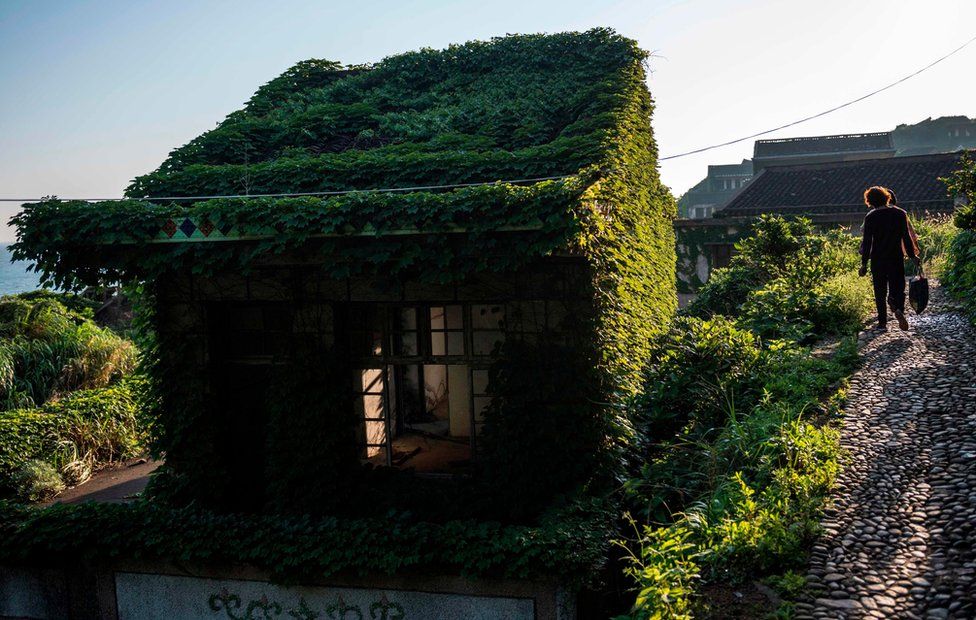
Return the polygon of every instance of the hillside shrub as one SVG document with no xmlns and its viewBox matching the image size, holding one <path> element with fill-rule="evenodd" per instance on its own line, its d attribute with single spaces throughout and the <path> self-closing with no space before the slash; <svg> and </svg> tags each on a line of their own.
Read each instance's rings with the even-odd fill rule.
<svg viewBox="0 0 976 620">
<path fill-rule="evenodd" d="M 34 459 L 26 462 L 13 474 L 12 481 L 17 496 L 28 502 L 35 502 L 48 499 L 56 495 L 65 489 L 65 484 L 56 468 L 48 462 Z"/>
<path fill-rule="evenodd" d="M 856 333 L 873 304 L 868 279 L 857 277 L 856 240 L 841 231 L 817 232 L 809 221 L 766 216 L 755 224 L 754 234 L 736 245 L 739 251 L 728 268 L 716 272 L 686 316 L 675 319 L 669 331 L 653 341 L 651 366 L 641 393 L 631 401 L 629 413 L 643 449 L 624 488 L 628 509 L 642 521 L 635 539 L 618 543 L 626 547 L 627 574 L 635 580 L 638 597 L 629 618 L 689 617 L 695 611 L 697 582 L 748 579 L 781 573 L 802 566 L 806 548 L 816 534 L 821 508 L 839 469 L 839 433 L 831 421 L 841 408 L 844 380 L 857 365 Z M 841 336 L 829 355 L 814 354 L 808 346 L 828 336 Z"/>
<path fill-rule="evenodd" d="M 729 267 L 716 270 L 687 311 L 690 315 L 704 317 L 719 315 L 738 317 L 743 325 L 764 339 L 788 339 L 801 342 L 809 342 L 831 335 L 847 334 L 857 330 L 870 310 L 871 292 L 869 282 L 856 280 L 854 276 L 859 262 L 855 239 L 841 230 L 817 231 L 812 222 L 804 218 L 790 219 L 775 215 L 764 215 L 754 224 L 752 235 L 739 241 Z"/>
<path fill-rule="evenodd" d="M 41 461 L 66 474 L 79 468 L 78 463 L 102 465 L 138 455 L 145 449 L 144 432 L 138 418 L 140 379 L 128 379 L 107 388 L 77 391 L 59 400 L 50 402 L 39 408 L 2 411 L 0 415 L 0 497 L 15 493 L 18 487 L 14 474 L 30 461 Z"/>
<path fill-rule="evenodd" d="M 953 217 L 948 215 L 930 216 L 926 215 L 922 217 L 911 217 L 911 223 L 918 237 L 920 256 L 927 277 L 939 278 L 943 272 L 946 258 L 951 250 L 952 242 L 959 230 L 955 225 Z M 906 267 L 909 275 L 915 275 L 915 265 L 910 261 Z"/>
<path fill-rule="evenodd" d="M 958 230 L 951 242 L 942 273 L 942 282 L 950 294 L 960 302 L 972 321 L 976 322 L 976 162 L 970 154 L 963 157 L 959 170 L 946 180 L 950 196 L 963 196 L 968 200 L 968 204 L 958 209 L 954 215 L 954 223 Z"/>
<path fill-rule="evenodd" d="M 137 351 L 130 342 L 94 324 L 88 315 L 68 309 L 53 296 L 29 296 L 0 298 L 0 409 L 40 406 L 59 395 L 80 389 L 102 388 L 129 373 L 135 367 Z"/>
<path fill-rule="evenodd" d="M 820 510 L 839 469 L 838 431 L 819 417 L 838 412 L 843 392 L 836 387 L 857 363 L 855 341 L 847 339 L 830 359 L 813 356 L 809 350 L 782 341 L 763 348 L 744 376 L 737 376 L 735 398 L 725 398 L 723 422 L 703 435 L 689 426 L 652 445 L 648 460 L 626 486 L 631 512 L 642 515 L 640 535 L 628 544 L 629 575 L 636 580 L 639 596 L 630 618 L 663 617 L 692 608 L 696 580 L 753 578 L 785 571 L 801 566 L 806 548 L 816 534 Z M 682 576 L 671 581 L 661 577 L 661 566 L 682 566 Z M 664 375 L 664 380 L 682 385 L 681 375 Z M 674 391 L 673 400 L 687 400 L 687 392 Z M 659 386 L 651 386 L 650 393 L 668 393 Z M 646 407 L 652 400 L 637 401 L 637 407 Z"/>
</svg>

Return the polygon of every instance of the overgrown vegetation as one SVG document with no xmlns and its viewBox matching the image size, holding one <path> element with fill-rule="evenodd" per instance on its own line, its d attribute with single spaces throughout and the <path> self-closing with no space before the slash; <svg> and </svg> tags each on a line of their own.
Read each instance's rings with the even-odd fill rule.
<svg viewBox="0 0 976 620">
<path fill-rule="evenodd" d="M 98 327 L 91 319 L 91 308 L 79 305 L 80 311 L 70 310 L 56 298 L 46 294 L 27 294 L 0 298 L 0 409 L 37 406 L 75 390 L 105 387 L 132 370 L 136 362 L 136 350 L 132 344 L 109 330 Z"/>
<path fill-rule="evenodd" d="M 115 280 L 150 282 L 144 298 L 154 304 L 159 282 L 186 282 L 189 273 L 220 279 L 291 252 L 315 259 L 319 278 L 376 277 L 395 282 L 463 283 L 471 274 L 512 273 L 556 252 L 572 252 L 587 259 L 589 280 L 578 283 L 593 308 L 583 344 L 565 352 L 574 358 L 574 394 L 587 393 L 583 403 L 573 409 L 537 408 L 499 387 L 510 411 L 494 407 L 487 417 L 484 446 L 500 455 L 485 454 L 485 476 L 515 504 L 494 501 L 488 514 L 526 523 L 539 516 L 552 496 L 568 502 L 580 489 L 599 494 L 613 486 L 599 453 L 619 450 L 628 431 L 618 409 L 604 405 L 639 388 L 652 336 L 663 328 L 676 310 L 672 196 L 658 178 L 643 53 L 634 42 L 603 28 L 582 33 L 514 36 L 395 56 L 370 67 L 345 67 L 324 60 L 301 63 L 259 90 L 245 108 L 230 115 L 220 126 L 174 151 L 158 170 L 135 180 L 127 192 L 132 200 L 97 204 L 51 200 L 26 206 L 17 219 L 16 258 L 31 261 L 49 281 L 69 287 Z M 149 313 L 155 341 L 144 349 L 152 377 L 155 453 L 166 453 L 167 464 L 150 491 L 218 507 L 228 493 L 221 451 L 220 405 L 208 397 L 209 370 L 186 363 L 197 354 L 183 333 L 164 331 Z M 357 424 L 338 410 L 344 399 L 317 397 L 279 380 L 270 417 L 270 441 L 285 451 L 270 458 L 266 492 L 280 506 L 351 510 L 372 486 L 387 490 L 386 482 L 349 475 L 330 458 L 316 458 L 323 446 L 310 446 L 312 439 L 345 435 L 308 427 L 328 414 L 338 423 Z M 558 423 L 531 428 L 546 439 L 509 462 L 527 426 L 520 417 L 580 425 L 572 440 L 585 458 L 542 459 L 539 445 L 557 444 L 564 431 Z M 186 218 L 229 236 L 248 236 L 232 243 L 158 243 L 165 224 L 180 225 Z M 156 196 L 335 191 L 363 190 L 325 197 L 153 200 Z M 367 190 L 557 176 L 533 183 L 506 183 L 388 193 Z M 375 515 L 395 499 L 400 506 L 416 503 L 417 494 L 392 491 L 366 511 Z M 515 462 L 538 474 L 517 489 L 509 475 Z M 339 502 L 331 491 L 356 482 L 361 489 Z M 509 369 L 501 359 L 494 374 L 517 377 L 517 359 Z M 286 423 L 296 409 L 308 414 L 291 427 Z M 475 514 L 485 503 L 454 502 Z M 333 455 L 350 461 L 356 457 L 345 449 Z M 542 358 L 548 350 L 520 352 Z M 302 464 L 304 471 L 282 474 Z"/>
<path fill-rule="evenodd" d="M 960 302 L 971 319 L 976 324 L 976 161 L 971 154 L 967 154 L 962 159 L 960 168 L 956 173 L 946 180 L 950 195 L 967 197 L 968 204 L 958 209 L 954 217 L 954 223 L 958 230 L 951 242 L 942 273 L 942 282 L 951 295 Z"/>
<path fill-rule="evenodd" d="M 839 229 L 819 233 L 811 221 L 805 218 L 787 219 L 766 214 L 755 224 L 752 235 L 736 243 L 736 254 L 729 267 L 716 270 L 688 311 L 690 315 L 705 318 L 718 315 L 735 317 L 746 327 L 762 338 L 785 338 L 800 342 L 811 342 L 824 337 L 846 333 L 859 326 L 871 302 L 866 295 L 867 284 L 856 279 L 856 270 L 859 262 L 856 239 Z"/>
<path fill-rule="evenodd" d="M 919 217 L 911 216 L 911 223 L 918 236 L 920 255 L 923 265 L 924 272 L 927 277 L 940 279 L 945 269 L 946 260 L 951 250 L 952 243 L 958 232 L 953 216 L 947 215 L 925 216 Z M 906 267 L 909 275 L 915 275 L 915 266 L 913 261 L 909 261 Z"/>
<path fill-rule="evenodd" d="M 63 488 L 65 483 L 74 484 L 86 478 L 94 466 L 132 456 L 142 448 L 142 434 L 137 419 L 133 380 L 124 380 L 136 364 L 136 350 L 132 343 L 95 324 L 92 319 L 94 303 L 83 297 L 39 291 L 0 298 L 0 427 L 0 496 L 11 495 L 28 500 L 42 499 Z"/>
<path fill-rule="evenodd" d="M 815 535 L 822 504 L 838 469 L 838 434 L 831 421 L 840 408 L 845 377 L 853 370 L 858 356 L 852 334 L 859 329 L 870 307 L 870 288 L 864 280 L 856 280 L 856 242 L 838 232 L 817 233 L 809 221 L 766 216 L 756 223 L 753 234 L 739 243 L 730 267 L 716 273 L 686 315 L 676 319 L 667 333 L 655 339 L 643 391 L 630 403 L 631 417 L 642 441 L 636 444 L 634 473 L 625 487 L 631 513 L 638 521 L 636 538 L 624 544 L 629 551 L 628 575 L 638 583 L 638 597 L 630 616 L 634 618 L 686 618 L 707 603 L 694 597 L 697 584 L 778 575 L 802 564 L 806 547 Z M 841 338 L 826 352 L 814 352 L 810 347 L 827 337 Z"/>
<path fill-rule="evenodd" d="M 142 501 L 129 504 L 103 504 L 59 505 L 39 511 L 0 501 L 0 561 L 15 562 L 29 561 L 60 565 L 83 557 L 91 561 L 124 558 L 162 559 L 181 563 L 214 562 L 249 565 L 270 571 L 274 580 L 292 583 L 311 578 L 319 579 L 340 573 L 375 576 L 435 567 L 439 570 L 452 570 L 469 577 L 559 578 L 569 585 L 581 585 L 595 576 L 603 559 L 611 525 L 605 505 L 596 501 L 574 505 L 531 526 L 504 525 L 494 522 L 467 520 L 436 523 L 419 522 L 400 512 L 374 518 L 292 517 L 212 513 L 195 506 L 175 509 L 156 502 Z"/>
</svg>

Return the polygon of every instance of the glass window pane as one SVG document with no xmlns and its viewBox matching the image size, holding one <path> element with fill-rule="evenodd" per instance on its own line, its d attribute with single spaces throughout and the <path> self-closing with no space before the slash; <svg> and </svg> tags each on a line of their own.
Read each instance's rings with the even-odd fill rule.
<svg viewBox="0 0 976 620">
<path fill-rule="evenodd" d="M 369 394 L 362 396 L 356 396 L 354 403 L 356 412 L 366 419 L 383 418 L 385 411 L 383 405 L 383 399 L 382 395 Z"/>
<path fill-rule="evenodd" d="M 429 310 L 431 329 L 443 329 L 446 327 L 445 320 L 445 312 L 444 307 L 431 307 Z"/>
<path fill-rule="evenodd" d="M 495 330 L 503 327 L 505 315 L 503 306 L 499 304 L 493 305 L 474 305 L 471 307 L 472 329 L 486 329 Z"/>
<path fill-rule="evenodd" d="M 504 336 L 503 332 L 497 331 L 481 331 L 473 333 L 473 350 L 474 355 L 490 355 L 495 351 L 496 347 L 504 341 Z"/>
<path fill-rule="evenodd" d="M 417 330 L 417 313 L 416 308 L 401 308 L 398 314 L 398 324 L 395 329 L 406 331 Z"/>
<path fill-rule="evenodd" d="M 462 311 L 463 307 L 460 305 L 445 306 L 446 327 L 449 329 L 463 329 L 463 316 Z"/>
<path fill-rule="evenodd" d="M 413 356 L 418 354 L 418 337 L 417 332 L 408 332 L 394 335 L 394 352 L 396 355 Z"/>
<path fill-rule="evenodd" d="M 486 369 L 474 369 L 472 373 L 473 391 L 475 395 L 482 395 L 487 393 L 487 391 L 489 380 L 489 371 Z"/>
<path fill-rule="evenodd" d="M 436 356 L 442 356 L 446 354 L 446 334 L 443 332 L 433 332 L 430 334 L 431 338 L 431 355 Z"/>
<path fill-rule="evenodd" d="M 447 355 L 464 355 L 464 332 L 447 332 Z"/>
<path fill-rule="evenodd" d="M 357 386 L 357 392 L 364 393 L 382 393 L 383 387 L 383 370 L 376 368 L 370 368 L 368 369 L 362 369 L 354 371 L 358 381 Z"/>
</svg>

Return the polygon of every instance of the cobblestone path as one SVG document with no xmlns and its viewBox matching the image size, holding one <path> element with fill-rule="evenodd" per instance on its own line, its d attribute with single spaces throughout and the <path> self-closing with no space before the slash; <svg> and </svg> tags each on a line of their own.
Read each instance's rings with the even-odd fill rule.
<svg viewBox="0 0 976 620">
<path fill-rule="evenodd" d="M 911 331 L 865 332 L 860 336 L 864 365 L 852 379 L 840 443 L 848 453 L 833 496 L 833 504 L 823 520 L 824 534 L 813 548 L 808 577 L 812 598 L 797 605 L 797 618 L 976 618 L 976 330 L 946 302 L 939 289 L 934 289 L 932 306 L 921 316 L 911 316 Z"/>
</svg>

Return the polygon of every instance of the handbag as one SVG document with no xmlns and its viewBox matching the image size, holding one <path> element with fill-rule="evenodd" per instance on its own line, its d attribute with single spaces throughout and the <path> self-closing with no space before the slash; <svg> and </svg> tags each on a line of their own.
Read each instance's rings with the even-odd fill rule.
<svg viewBox="0 0 976 620">
<path fill-rule="evenodd" d="M 921 264 L 918 275 L 909 282 L 909 302 L 916 314 L 921 314 L 927 306 L 929 299 L 929 285 L 924 273 L 921 269 Z"/>
</svg>

